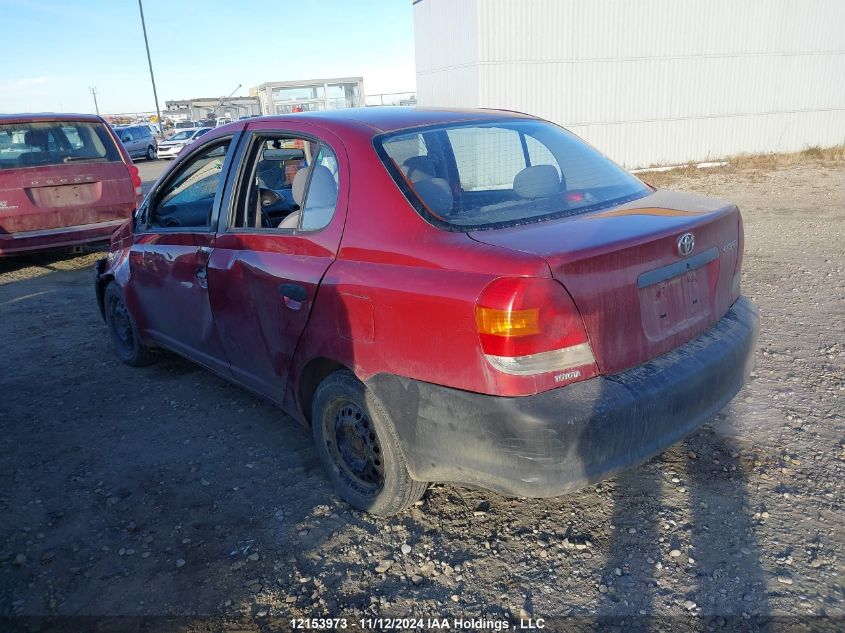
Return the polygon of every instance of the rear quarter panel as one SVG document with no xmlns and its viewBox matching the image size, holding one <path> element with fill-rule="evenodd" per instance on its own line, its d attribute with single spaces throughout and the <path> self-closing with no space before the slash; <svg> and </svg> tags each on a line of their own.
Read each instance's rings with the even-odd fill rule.
<svg viewBox="0 0 845 633">
<path fill-rule="evenodd" d="M 494 371 L 483 356 L 475 326 L 475 301 L 485 286 L 496 277 L 507 275 L 550 277 L 550 269 L 542 258 L 476 242 L 463 233 L 452 233 L 430 226 L 412 208 L 380 162 L 371 144 L 372 130 L 342 131 L 351 167 L 347 220 L 336 262 L 331 265 L 321 283 L 308 324 L 300 340 L 291 371 L 288 399 L 295 397 L 303 367 L 314 358 L 328 358 L 352 369 L 362 381 L 382 372 L 478 392 L 517 395 L 534 393 L 540 388 L 533 377 L 510 376 Z"/>
</svg>

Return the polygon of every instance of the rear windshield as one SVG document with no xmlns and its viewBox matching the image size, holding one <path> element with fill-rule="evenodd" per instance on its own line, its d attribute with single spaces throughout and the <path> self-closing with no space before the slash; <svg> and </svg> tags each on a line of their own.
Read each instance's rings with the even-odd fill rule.
<svg viewBox="0 0 845 633">
<path fill-rule="evenodd" d="M 74 121 L 55 121 L 6 124 L 0 124 L 0 170 L 78 162 L 103 162 L 122 161 L 121 156 L 111 136 L 103 125 L 98 123 Z"/>
<path fill-rule="evenodd" d="M 618 204 L 647 195 L 650 191 L 643 183 L 566 130 L 545 121 L 512 119 L 490 123 L 469 123 L 423 128 L 376 137 L 376 148 L 397 183 L 420 213 L 435 225 L 452 230 L 464 231 L 504 227 L 581 213 Z"/>
</svg>

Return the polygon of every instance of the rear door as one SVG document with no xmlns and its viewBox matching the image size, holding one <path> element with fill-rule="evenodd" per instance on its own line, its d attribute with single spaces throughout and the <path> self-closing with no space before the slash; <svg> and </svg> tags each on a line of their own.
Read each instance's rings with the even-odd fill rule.
<svg viewBox="0 0 845 633">
<path fill-rule="evenodd" d="M 127 285 L 127 299 L 144 335 L 173 350 L 221 374 L 228 373 L 228 362 L 214 323 L 209 299 L 207 266 L 215 244 L 216 216 L 236 139 L 231 135 L 206 143 L 184 158 L 149 197 L 142 209 L 141 228 L 136 231 L 130 254 L 130 279 Z"/>
<path fill-rule="evenodd" d="M 39 121 L 22 123 L 0 124 L 0 232 L 20 233 L 107 222 L 119 223 L 129 217 L 135 206 L 134 189 L 127 166 L 112 136 L 102 123 L 94 121 Z"/>
<path fill-rule="evenodd" d="M 345 221 L 348 178 L 346 152 L 339 139 L 325 130 L 306 124 L 287 124 L 284 130 L 271 121 L 251 124 L 239 162 L 237 178 L 232 178 L 228 212 L 221 211 L 217 239 L 209 263 L 208 282 L 215 319 L 235 379 L 278 403 L 282 401 L 291 361 L 299 339 L 306 325 L 320 282 L 336 255 Z"/>
</svg>

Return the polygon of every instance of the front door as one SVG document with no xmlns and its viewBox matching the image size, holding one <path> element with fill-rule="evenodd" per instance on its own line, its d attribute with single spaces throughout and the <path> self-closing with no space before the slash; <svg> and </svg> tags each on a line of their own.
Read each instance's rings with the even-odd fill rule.
<svg viewBox="0 0 845 633">
<path fill-rule="evenodd" d="M 209 264 L 208 280 L 217 327 L 235 380 L 281 404 L 284 395 L 288 371 L 300 336 L 304 329 L 322 277 L 335 258 L 344 222 L 347 181 L 346 156 L 340 141 L 325 131 L 317 134 L 304 122 L 282 132 L 274 122 L 256 122 L 245 139 L 240 182 L 233 182 L 228 211 L 221 209 L 218 234 Z"/>
<path fill-rule="evenodd" d="M 145 226 L 137 231 L 130 254 L 130 279 L 127 285 L 127 300 L 138 321 L 142 335 L 215 371 L 225 374 L 228 370 L 228 363 L 213 320 L 208 290 L 208 263 L 215 244 L 215 209 L 221 198 L 228 161 L 227 156 L 232 139 L 227 137 L 204 146 L 185 159 L 150 197 L 145 214 Z"/>
</svg>

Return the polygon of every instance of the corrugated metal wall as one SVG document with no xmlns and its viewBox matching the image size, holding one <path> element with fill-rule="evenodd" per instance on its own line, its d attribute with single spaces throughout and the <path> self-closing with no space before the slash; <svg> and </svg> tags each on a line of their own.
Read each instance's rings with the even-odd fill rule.
<svg viewBox="0 0 845 633">
<path fill-rule="evenodd" d="M 612 158 L 630 167 L 713 159 L 745 152 L 795 151 L 810 147 L 845 143 L 845 0 L 536 0 L 419 0 L 414 6 L 419 105 L 508 108 L 528 112 L 558 122 L 588 140 Z"/>
</svg>

